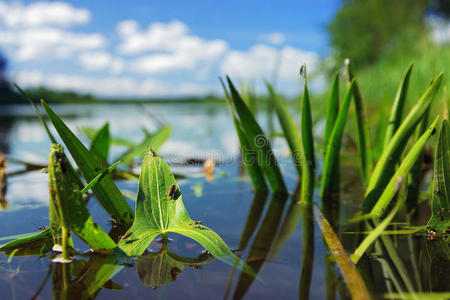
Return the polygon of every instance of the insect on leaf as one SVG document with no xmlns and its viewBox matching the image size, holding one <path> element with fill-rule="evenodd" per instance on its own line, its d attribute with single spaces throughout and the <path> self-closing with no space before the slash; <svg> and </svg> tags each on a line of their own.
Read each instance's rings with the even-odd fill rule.
<svg viewBox="0 0 450 300">
<path fill-rule="evenodd" d="M 215 257 L 231 265 L 239 259 L 228 247 L 225 243 L 215 232 L 199 223 L 192 220 L 183 204 L 181 193 L 174 176 L 165 162 L 150 151 L 145 156 L 139 180 L 138 190 L 136 204 L 136 217 L 132 226 L 124 236 L 123 235 L 118 245 L 122 251 L 129 255 L 138 256 L 144 252 L 155 237 L 159 235 L 164 235 L 170 232 L 182 234 L 198 242 Z M 241 266 L 246 272 L 252 272 L 243 262 Z M 172 190 L 172 196 L 168 193 Z"/>
</svg>

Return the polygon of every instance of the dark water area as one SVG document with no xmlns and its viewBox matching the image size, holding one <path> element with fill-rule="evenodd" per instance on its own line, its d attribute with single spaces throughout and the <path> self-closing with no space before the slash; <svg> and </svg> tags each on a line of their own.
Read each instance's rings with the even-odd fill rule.
<svg viewBox="0 0 450 300">
<path fill-rule="evenodd" d="M 74 131 L 81 136 L 80 126 L 100 127 L 105 121 L 109 121 L 112 135 L 138 141 L 143 137 L 141 126 L 153 131 L 157 126 L 154 116 L 173 126 L 173 134 L 160 151 L 173 170 L 191 175 L 178 181 L 183 197 L 183 202 L 193 220 L 199 220 L 219 234 L 228 245 L 258 273 L 256 278 L 204 254 L 202 246 L 190 239 L 181 235 L 169 234 L 167 243 L 155 238 L 145 255 L 135 261 L 124 263 L 115 257 L 95 256 L 77 256 L 71 264 L 52 263 L 48 257 L 0 255 L 0 299 L 59 299 L 62 286 L 68 285 L 77 300 L 84 291 L 92 288 L 94 299 L 224 299 L 346 299 L 350 297 L 342 276 L 324 241 L 322 234 L 312 214 L 313 208 L 297 204 L 296 190 L 299 184 L 293 164 L 286 155 L 287 147 L 281 138 L 273 139 L 273 145 L 290 193 L 289 197 L 261 196 L 255 195 L 248 177 L 244 174 L 238 157 L 239 147 L 232 123 L 225 106 L 221 104 L 202 105 L 198 104 L 157 104 L 144 107 L 119 105 L 56 105 L 55 110 Z M 377 242 L 370 256 L 365 256 L 357 266 L 372 296 L 381 299 L 384 293 L 424 291 L 449 291 L 449 270 L 448 243 L 429 239 L 423 235 L 386 235 Z M 37 170 L 19 175 L 8 177 L 7 208 L 0 212 L 1 237 L 37 231 L 39 226 L 48 225 L 48 175 Z M 0 149 L 6 156 L 45 165 L 50 144 L 32 109 L 24 106 L 1 107 L 0 118 Z M 340 205 L 334 218 L 336 230 L 345 248 L 349 253 L 353 252 L 361 238 L 356 225 L 347 222 L 360 208 L 364 193 L 352 154 L 344 154 L 342 166 L 342 187 L 340 197 Z M 186 157 L 213 157 L 219 162 L 216 167 L 214 180 L 210 181 L 201 174 L 201 166 L 182 166 L 176 162 Z M 111 229 L 109 217 L 92 197 L 88 203 L 88 208 L 95 221 L 107 232 Z M 132 194 L 136 194 L 138 182 L 133 180 L 116 181 L 120 189 Z M 425 224 L 428 217 L 427 212 L 419 212 L 411 224 Z M 82 253 L 88 250 L 86 245 L 74 237 L 75 248 Z M 260 114 L 259 121 L 272 131 L 270 118 Z M 9 162 L 7 172 L 21 171 L 21 165 Z M 315 197 L 316 205 L 321 206 L 318 189 Z M 403 229 L 407 224 L 398 223 L 393 229 Z M 129 205 L 134 208 L 135 201 L 128 196 Z M 112 149 L 112 157 L 122 149 Z M 12 239 L 1 239 L 1 245 Z M 64 276 L 70 278 L 63 283 Z"/>
</svg>

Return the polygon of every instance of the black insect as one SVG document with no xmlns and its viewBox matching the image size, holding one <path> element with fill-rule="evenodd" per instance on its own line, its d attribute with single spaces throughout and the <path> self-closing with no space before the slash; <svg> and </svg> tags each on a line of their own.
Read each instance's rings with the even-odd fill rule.
<svg viewBox="0 0 450 300">
<path fill-rule="evenodd" d="M 171 269 L 170 274 L 171 272 L 171 277 L 172 281 L 176 280 L 177 276 L 181 273 L 181 270 L 176 267 L 175 267 Z"/>
<path fill-rule="evenodd" d="M 176 191 L 176 187 L 175 184 L 173 184 L 169 187 L 169 191 L 168 189 L 167 193 L 172 200 L 175 200 Z"/>
<path fill-rule="evenodd" d="M 132 232 L 130 232 L 120 237 L 120 240 L 122 240 L 126 239 L 132 235 Z"/>
<path fill-rule="evenodd" d="M 201 225 L 202 223 L 202 221 L 192 221 L 192 222 L 187 225 Z"/>
<path fill-rule="evenodd" d="M 435 189 L 434 191 L 433 189 L 433 193 L 437 195 L 438 193 L 439 195 L 439 190 Z"/>
</svg>

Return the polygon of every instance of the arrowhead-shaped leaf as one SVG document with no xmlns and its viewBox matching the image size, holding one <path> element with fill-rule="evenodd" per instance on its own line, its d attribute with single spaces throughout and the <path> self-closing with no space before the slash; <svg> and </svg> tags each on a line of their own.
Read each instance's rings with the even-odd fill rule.
<svg viewBox="0 0 450 300">
<path fill-rule="evenodd" d="M 212 230 L 192 220 L 189 215 L 183 204 L 181 193 L 174 176 L 165 162 L 150 151 L 145 156 L 140 176 L 136 203 L 135 220 L 132 226 L 128 231 L 121 239 L 118 245 L 127 255 L 140 256 L 147 248 L 153 239 L 159 235 L 164 235 L 170 232 L 182 234 L 198 242 L 210 252 L 214 257 L 231 265 L 239 259 L 228 247 L 222 239 Z M 240 265 L 246 272 L 254 274 L 250 268 L 241 261 Z"/>
</svg>

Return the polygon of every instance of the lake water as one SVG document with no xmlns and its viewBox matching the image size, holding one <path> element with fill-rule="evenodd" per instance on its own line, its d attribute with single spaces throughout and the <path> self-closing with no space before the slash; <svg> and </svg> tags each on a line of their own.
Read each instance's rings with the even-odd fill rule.
<svg viewBox="0 0 450 300">
<path fill-rule="evenodd" d="M 262 299 L 290 299 L 301 298 L 320 299 L 348 298 L 349 294 L 337 267 L 329 258 L 329 253 L 316 222 L 296 204 L 297 198 L 293 195 L 287 199 L 255 197 L 248 176 L 242 176 L 242 168 L 239 159 L 239 144 L 225 104 L 172 104 L 126 105 L 50 105 L 80 137 L 82 126 L 100 127 L 108 120 L 112 135 L 138 142 L 144 138 L 142 126 L 153 132 L 161 121 L 174 127 L 172 135 L 159 152 L 175 171 L 190 175 L 179 181 L 184 203 L 191 217 L 211 228 L 259 274 L 257 280 L 216 259 L 203 265 L 176 262 L 164 252 L 156 254 L 161 248 L 161 242 L 155 240 L 150 246 L 148 254 L 131 265 L 120 269 L 103 288 L 96 293 L 96 299 L 145 299 L 151 297 L 161 299 L 212 299 L 233 298 Z M 429 241 L 424 236 L 392 235 L 394 249 L 380 248 L 377 253 L 364 259 L 360 269 L 370 291 L 378 296 L 390 291 L 448 291 L 449 260 L 430 254 L 440 250 L 439 242 Z M 0 212 L 1 237 L 37 231 L 38 226 L 48 225 L 48 189 L 47 174 L 34 171 L 8 177 L 7 208 Z M 49 299 L 56 295 L 61 264 L 54 264 L 45 256 L 12 257 L 0 254 L 0 291 L 3 299 Z M 0 150 L 8 157 L 46 165 L 50 143 L 32 108 L 27 106 L 0 107 Z M 343 168 L 339 234 L 346 249 L 351 252 L 357 244 L 354 226 L 345 223 L 358 209 L 363 197 L 358 171 L 349 166 L 355 164 L 355 153 L 343 154 Z M 294 167 L 287 155 L 287 147 L 282 138 L 274 138 L 273 145 L 291 195 L 295 192 L 298 182 Z M 192 240 L 178 235 L 169 235 L 168 249 L 179 256 L 194 258 L 202 255 L 203 248 Z M 214 181 L 209 181 L 201 173 L 202 166 L 183 165 L 179 162 L 191 157 L 202 158 L 213 157 L 217 162 Z M 108 232 L 110 228 L 109 218 L 99 205 L 92 198 L 87 205 L 95 221 Z M 116 181 L 120 189 L 135 194 L 137 189 L 137 180 Z M 259 114 L 258 119 L 267 131 L 276 131 L 267 115 Z M 77 270 L 95 258 L 77 257 L 72 270 Z M 22 168 L 21 164 L 9 163 L 7 172 L 15 172 Z M 425 224 L 427 213 L 416 216 L 416 224 Z M 75 247 L 81 251 L 89 249 L 74 237 Z M 109 155 L 115 158 L 124 148 L 115 147 Z M 81 274 L 73 271 L 72 284 L 80 284 L 75 278 Z M 134 208 L 134 201 L 128 197 L 129 205 Z M 320 206 L 320 198 L 314 199 Z"/>
</svg>

